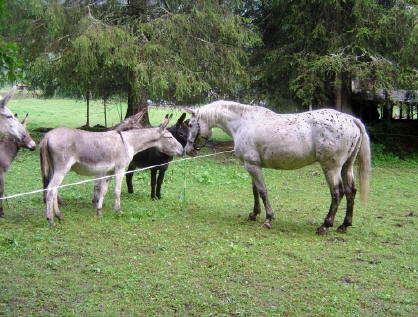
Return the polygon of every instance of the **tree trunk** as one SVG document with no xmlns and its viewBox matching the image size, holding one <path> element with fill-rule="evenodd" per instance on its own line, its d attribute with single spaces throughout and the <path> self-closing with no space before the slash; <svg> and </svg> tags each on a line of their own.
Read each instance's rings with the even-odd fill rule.
<svg viewBox="0 0 418 317">
<path fill-rule="evenodd" d="M 90 111 L 88 110 L 90 110 L 89 106 L 90 100 L 90 91 L 87 91 L 86 96 L 87 112 L 86 127 L 89 127 Z"/>
<path fill-rule="evenodd" d="M 141 94 L 139 95 L 135 90 L 131 89 L 128 94 L 128 106 L 125 118 L 126 118 L 139 112 L 143 109 L 147 107 L 145 90 L 143 89 L 141 90 Z M 151 126 L 149 119 L 148 112 L 148 110 L 143 116 L 141 122 L 143 126 Z"/>
<path fill-rule="evenodd" d="M 103 100 L 104 110 L 104 114 L 105 126 L 107 129 L 107 110 L 106 103 L 106 99 Z"/>
<path fill-rule="evenodd" d="M 351 87 L 351 77 L 348 73 L 344 73 L 338 72 L 335 77 L 335 82 L 334 86 L 335 92 L 335 109 L 339 110 L 339 111 L 348 113 L 352 113 L 353 111 L 351 103 L 351 96 L 352 92 Z"/>
</svg>

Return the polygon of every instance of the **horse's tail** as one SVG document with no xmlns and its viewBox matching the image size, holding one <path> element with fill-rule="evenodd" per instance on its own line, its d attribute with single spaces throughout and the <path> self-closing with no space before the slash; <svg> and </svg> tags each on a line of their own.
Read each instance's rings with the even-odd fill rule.
<svg viewBox="0 0 418 317">
<path fill-rule="evenodd" d="M 40 156 L 40 160 L 42 176 L 43 188 L 44 190 L 43 195 L 44 203 L 46 200 L 46 193 L 45 189 L 46 189 L 49 183 L 50 179 L 50 165 L 49 158 L 48 139 L 48 135 L 45 135 L 44 137 L 39 144 Z"/>
<path fill-rule="evenodd" d="M 366 204 L 368 200 L 369 190 L 369 185 L 371 170 L 371 159 L 370 140 L 364 125 L 359 119 L 355 119 L 355 122 L 361 131 L 361 142 L 359 151 L 358 156 L 358 169 L 360 182 L 360 194 L 361 200 Z"/>
</svg>

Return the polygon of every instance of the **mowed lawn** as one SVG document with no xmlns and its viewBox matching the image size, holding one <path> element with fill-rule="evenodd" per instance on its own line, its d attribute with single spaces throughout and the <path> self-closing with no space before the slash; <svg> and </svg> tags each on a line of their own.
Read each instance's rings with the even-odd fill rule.
<svg viewBox="0 0 418 317">
<path fill-rule="evenodd" d="M 261 227 L 265 213 L 255 222 L 246 220 L 253 204 L 250 178 L 241 163 L 230 153 L 172 163 L 167 171 L 161 201 L 150 201 L 149 172 L 136 173 L 134 177 L 134 194 L 128 194 L 124 183 L 121 200 L 123 215 L 115 214 L 113 186 L 106 197 L 101 219 L 91 207 L 92 183 L 61 189 L 60 193 L 66 204 L 61 210 L 65 220 L 51 230 L 46 219 L 41 194 L 30 195 L 4 201 L 5 218 L 0 218 L 0 315 L 23 316 L 319 316 L 416 316 L 418 299 L 417 276 L 418 252 L 417 243 L 418 163 L 400 161 L 395 165 L 382 162 L 374 162 L 369 205 L 364 207 L 356 198 L 354 224 L 345 235 L 334 232 L 344 218 L 345 200 L 341 204 L 335 225 L 326 236 L 316 236 L 315 231 L 328 211 L 330 198 L 325 179 L 318 164 L 295 171 L 265 170 L 265 178 L 276 217 L 270 230 Z M 30 99 L 17 96 L 10 104 L 10 108 L 21 116 L 29 111 L 28 128 L 67 126 L 78 127 L 85 123 L 85 106 L 82 102 L 60 99 L 48 100 Z M 41 189 L 41 180 L 38 151 L 21 150 L 5 179 L 5 195 Z M 92 125 L 103 124 L 103 106 L 96 102 L 92 107 Z M 152 124 L 158 124 L 168 110 L 151 109 Z M 118 105 L 109 107 L 109 125 L 118 123 Z M 63 183 L 89 179 L 69 172 Z M 208 146 L 201 154 L 208 154 L 221 149 Z M 218 130 L 215 136 L 217 140 L 229 140 Z M 31 133 L 38 143 L 43 134 Z M 182 112 L 170 111 L 177 118 Z"/>
</svg>

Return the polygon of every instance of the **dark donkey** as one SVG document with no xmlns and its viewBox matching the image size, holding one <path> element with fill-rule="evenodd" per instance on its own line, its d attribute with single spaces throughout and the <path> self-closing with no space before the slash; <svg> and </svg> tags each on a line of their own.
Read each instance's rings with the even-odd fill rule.
<svg viewBox="0 0 418 317">
<path fill-rule="evenodd" d="M 161 200 L 161 188 L 164 178 L 165 173 L 168 167 L 168 163 L 174 158 L 159 151 L 154 147 L 136 154 L 130 164 L 129 163 L 128 171 L 132 171 L 136 168 L 144 168 L 156 165 L 160 165 L 162 166 L 157 166 L 150 169 L 151 173 L 151 198 L 153 201 L 156 197 Z M 167 129 L 183 147 L 186 146 L 188 134 L 188 120 L 184 121 L 187 113 L 183 113 L 178 119 L 176 124 Z M 126 173 L 126 181 L 129 193 L 133 193 L 133 182 L 132 184 L 133 173 Z M 158 172 L 158 178 L 156 177 Z"/>
<path fill-rule="evenodd" d="M 25 136 L 21 141 L 16 141 L 15 137 L 7 136 L 3 136 L 0 140 L 0 198 L 4 197 L 3 196 L 4 190 L 4 178 L 7 171 L 8 171 L 11 164 L 17 155 L 19 148 L 24 147 L 28 148 L 29 150 L 34 151 L 36 147 L 35 142 L 31 138 L 29 134 L 26 129 L 26 122 L 28 115 L 26 115 L 25 119 L 21 122 L 26 131 Z M 0 217 L 4 217 L 3 209 L 2 204 L 3 200 L 0 200 Z"/>
</svg>

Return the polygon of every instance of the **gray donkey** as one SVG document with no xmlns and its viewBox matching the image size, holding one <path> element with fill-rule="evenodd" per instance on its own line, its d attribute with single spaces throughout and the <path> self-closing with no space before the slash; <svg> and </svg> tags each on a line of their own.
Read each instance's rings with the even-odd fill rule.
<svg viewBox="0 0 418 317">
<path fill-rule="evenodd" d="M 8 136 L 3 136 L 0 140 L 0 198 L 4 197 L 3 196 L 4 190 L 4 178 L 7 171 L 8 171 L 11 164 L 17 155 L 18 152 L 21 147 L 25 147 L 34 152 L 36 146 L 35 142 L 31 138 L 29 134 L 26 129 L 26 123 L 28 116 L 27 114 L 21 124 L 25 130 L 25 136 L 21 141 L 17 141 L 14 137 Z M 4 217 L 3 209 L 2 204 L 3 200 L 0 200 L 0 217 Z"/>
<path fill-rule="evenodd" d="M 165 129 L 171 117 L 167 115 L 160 126 L 155 128 L 134 129 L 125 131 L 90 132 L 63 127 L 54 129 L 48 132 L 40 142 L 40 149 L 41 167 L 43 179 L 49 180 L 46 190 L 46 217 L 52 227 L 54 226 L 53 213 L 60 221 L 62 217 L 58 207 L 58 193 L 57 188 L 61 183 L 67 172 L 71 170 L 78 174 L 100 177 L 116 174 L 115 179 L 115 211 L 120 212 L 120 196 L 123 173 L 135 154 L 148 148 L 155 147 L 160 151 L 171 156 L 180 156 L 183 152 L 183 146 Z M 108 189 L 109 179 L 95 181 L 94 207 L 96 207 L 98 216 L 101 216 L 102 203 Z"/>
<path fill-rule="evenodd" d="M 7 104 L 13 96 L 17 88 L 16 86 L 10 90 L 4 98 L 0 98 L 0 133 L 14 137 L 16 140 L 21 141 L 24 139 L 27 133 L 26 129 L 25 129 L 14 115 L 11 112 L 6 106 Z"/>
</svg>

